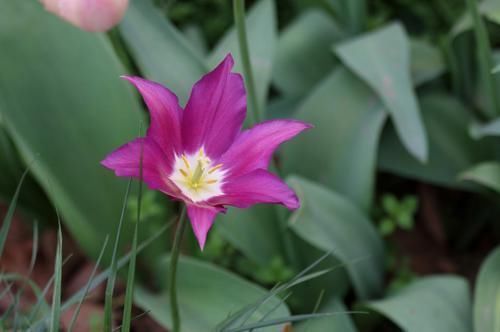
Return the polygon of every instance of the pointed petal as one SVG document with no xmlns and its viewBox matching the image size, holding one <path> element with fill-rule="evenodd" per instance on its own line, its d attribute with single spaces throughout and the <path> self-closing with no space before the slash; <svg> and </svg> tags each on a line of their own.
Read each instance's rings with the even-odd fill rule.
<svg viewBox="0 0 500 332">
<path fill-rule="evenodd" d="M 156 142 L 148 138 L 139 138 L 120 147 L 108 155 L 101 163 L 105 167 L 114 171 L 117 176 L 140 178 L 141 144 L 142 146 L 142 165 L 143 171 L 142 178 L 145 183 L 152 189 L 161 191 L 172 196 L 179 197 L 180 193 L 176 186 L 168 179 L 172 166 L 165 162 L 162 151 Z"/>
<path fill-rule="evenodd" d="M 261 168 L 239 177 L 230 178 L 228 182 L 224 184 L 222 188 L 224 195 L 214 197 L 207 202 L 212 205 L 230 205 L 242 208 L 246 208 L 258 203 L 265 203 L 280 204 L 285 206 L 289 209 L 297 209 L 300 205 L 297 197 L 291 188 L 278 177 L 268 171 L 262 169 Z"/>
<path fill-rule="evenodd" d="M 194 205 L 187 205 L 187 212 L 195 235 L 197 239 L 200 246 L 201 250 L 203 250 L 205 243 L 208 231 L 212 227 L 213 221 L 215 217 L 219 211 L 215 208 L 209 207 L 202 207 Z"/>
<path fill-rule="evenodd" d="M 181 153 L 181 123 L 182 111 L 179 105 L 177 96 L 165 87 L 158 83 L 137 77 L 133 77 L 123 76 L 123 78 L 132 83 L 138 90 L 142 96 L 149 110 L 151 117 L 151 123 L 147 133 L 147 136 L 152 138 L 169 157 L 172 157 L 174 153 Z"/>
<path fill-rule="evenodd" d="M 304 130 L 313 127 L 309 124 L 296 120 L 271 120 L 259 124 L 248 130 L 243 131 L 236 139 L 229 149 L 223 154 L 217 164 L 222 163 L 228 170 L 229 176 L 240 176 L 260 168 L 267 169 L 273 153 L 278 146 L 284 142 L 292 138 Z"/>
<path fill-rule="evenodd" d="M 240 75 L 231 72 L 234 63 L 230 53 L 221 64 L 195 84 L 183 115 L 182 130 L 182 137 L 184 148 L 188 153 L 193 153 L 203 145 L 207 154 L 212 160 L 217 158 L 225 152 L 241 129 L 246 114 L 246 99 L 243 81 Z"/>
</svg>

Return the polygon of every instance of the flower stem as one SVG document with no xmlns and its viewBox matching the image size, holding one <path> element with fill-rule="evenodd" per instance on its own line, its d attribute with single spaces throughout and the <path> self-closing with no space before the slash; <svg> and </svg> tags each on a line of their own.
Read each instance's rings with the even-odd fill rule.
<svg viewBox="0 0 500 332">
<path fill-rule="evenodd" d="M 236 27 L 241 58 L 245 83 L 248 94 L 249 104 L 254 124 L 262 121 L 263 115 L 257 98 L 254 79 L 250 59 L 246 31 L 245 21 L 244 0 L 234 0 L 234 18 Z"/>
<path fill-rule="evenodd" d="M 186 206 L 184 205 L 181 212 L 178 223 L 173 245 L 171 252 L 169 273 L 168 286 L 169 293 L 170 297 L 170 301 L 172 321 L 172 332 L 179 332 L 181 323 L 180 319 L 177 299 L 176 284 L 176 276 L 177 266 L 180 250 L 180 246 L 185 232 L 186 226 Z"/>
</svg>

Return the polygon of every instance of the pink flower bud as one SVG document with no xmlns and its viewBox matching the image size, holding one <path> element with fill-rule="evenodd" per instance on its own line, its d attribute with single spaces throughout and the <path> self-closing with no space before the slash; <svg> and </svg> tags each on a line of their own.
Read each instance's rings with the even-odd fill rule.
<svg viewBox="0 0 500 332">
<path fill-rule="evenodd" d="M 105 31 L 116 25 L 123 17 L 128 5 L 128 0 L 41 0 L 47 10 L 57 15 L 76 26 L 84 30 L 94 32 L 101 31 Z"/>
</svg>

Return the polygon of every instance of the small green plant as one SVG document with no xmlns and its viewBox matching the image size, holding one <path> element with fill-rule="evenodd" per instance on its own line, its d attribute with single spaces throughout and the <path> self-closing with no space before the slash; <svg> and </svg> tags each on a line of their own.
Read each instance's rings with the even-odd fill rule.
<svg viewBox="0 0 500 332">
<path fill-rule="evenodd" d="M 381 213 L 382 215 L 378 224 L 379 232 L 384 236 L 389 236 L 398 228 L 405 230 L 411 230 L 414 225 L 414 216 L 418 206 L 418 201 L 416 197 L 412 195 L 408 195 L 399 200 L 394 194 L 383 194 L 381 202 Z"/>
</svg>

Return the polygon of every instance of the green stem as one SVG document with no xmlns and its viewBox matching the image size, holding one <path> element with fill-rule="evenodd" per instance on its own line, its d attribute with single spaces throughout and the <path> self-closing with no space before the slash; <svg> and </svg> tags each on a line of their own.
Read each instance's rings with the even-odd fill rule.
<svg viewBox="0 0 500 332">
<path fill-rule="evenodd" d="M 253 123 L 261 122 L 263 117 L 257 97 L 249 53 L 246 31 L 245 21 L 244 0 L 234 0 L 234 18 L 237 32 L 240 54 L 243 70 L 243 74 L 248 95 L 249 106 L 253 119 Z"/>
<path fill-rule="evenodd" d="M 177 299 L 176 284 L 176 276 L 177 266 L 180 250 L 180 248 L 185 231 L 186 227 L 186 207 L 184 204 L 180 215 L 176 232 L 173 245 L 171 252 L 169 273 L 168 286 L 170 298 L 171 313 L 172 319 L 172 332 L 180 332 L 180 319 Z"/>
</svg>

